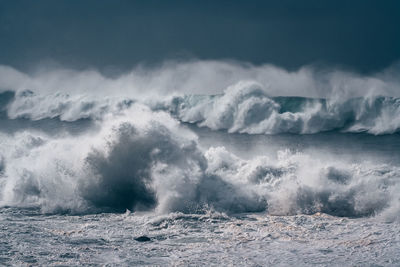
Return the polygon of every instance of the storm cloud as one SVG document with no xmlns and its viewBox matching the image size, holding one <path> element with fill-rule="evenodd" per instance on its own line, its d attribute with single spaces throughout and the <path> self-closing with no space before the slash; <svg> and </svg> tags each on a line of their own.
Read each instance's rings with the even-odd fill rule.
<svg viewBox="0 0 400 267">
<path fill-rule="evenodd" d="M 68 1 L 64 0 L 56 1 L 43 0 L 37 1 L 0 1 L 0 63 L 27 71 L 41 63 L 53 63 L 75 68 L 94 68 L 107 72 L 127 70 L 138 64 L 154 64 L 169 59 L 202 59 L 235 60 L 257 64 L 270 63 L 288 69 L 295 69 L 307 64 L 319 64 L 349 68 L 361 72 L 374 72 L 386 67 L 400 59 L 400 15 L 400 2 L 395 0 L 381 1 L 374 0 L 334 1 L 261 1 L 257 0 L 249 1 L 168 1 L 154 0 L 146 1 L 106 0 Z"/>
</svg>

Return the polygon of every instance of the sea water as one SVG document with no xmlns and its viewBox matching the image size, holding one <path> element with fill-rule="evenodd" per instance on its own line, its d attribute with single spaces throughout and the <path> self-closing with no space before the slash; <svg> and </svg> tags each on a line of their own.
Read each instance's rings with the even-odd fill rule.
<svg viewBox="0 0 400 267">
<path fill-rule="evenodd" d="M 243 265 L 255 266 L 278 265 L 327 265 L 398 266 L 400 246 L 399 224 L 400 206 L 400 100 L 393 92 L 397 85 L 392 79 L 378 77 L 342 77 L 344 87 L 330 86 L 330 93 L 313 94 L 305 89 L 305 80 L 318 80 L 308 85 L 316 92 L 320 84 L 336 83 L 337 75 L 321 82 L 304 69 L 292 74 L 269 66 L 260 69 L 202 62 L 185 65 L 179 64 L 150 72 L 139 70 L 118 78 L 107 78 L 95 72 L 62 71 L 46 72 L 28 75 L 6 67 L 0 68 L 2 90 L 0 96 L 0 265 Z M 230 72 L 227 87 L 207 71 L 214 68 L 223 78 Z M 303 94 L 290 97 L 287 81 Z M 360 88 L 378 90 L 379 94 L 359 95 Z M 270 86 L 263 84 L 265 76 L 271 78 Z M 210 84 L 222 88 L 218 91 L 209 89 Z M 240 81 L 233 82 L 230 75 L 237 76 Z M 242 81 L 244 76 L 253 80 Z"/>
</svg>

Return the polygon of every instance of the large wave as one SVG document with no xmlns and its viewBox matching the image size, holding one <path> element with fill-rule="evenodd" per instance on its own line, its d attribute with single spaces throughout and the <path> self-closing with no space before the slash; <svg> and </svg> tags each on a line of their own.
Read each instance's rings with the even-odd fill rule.
<svg viewBox="0 0 400 267">
<path fill-rule="evenodd" d="M 400 128 L 400 98 L 385 96 L 374 96 L 345 99 L 328 99 L 297 97 L 270 97 L 259 84 L 252 82 L 241 82 L 229 87 L 222 94 L 214 95 L 198 95 L 170 96 L 164 100 L 154 101 L 146 100 L 141 102 L 146 104 L 154 110 L 162 110 L 167 111 L 182 122 L 192 123 L 215 130 L 225 130 L 231 133 L 264 134 L 293 133 L 300 134 L 308 134 L 334 130 L 344 132 L 365 132 L 373 134 L 390 134 L 398 132 Z M 83 96 L 71 96 L 67 94 L 59 94 L 39 95 L 29 90 L 16 93 L 9 91 L 0 94 L 0 112 L 4 122 L 10 125 L 16 120 L 24 120 L 37 121 L 56 118 L 59 122 L 72 122 L 86 119 L 99 120 L 111 115 L 117 115 L 137 101 L 131 98 L 117 97 L 104 98 Z M 11 130 L 6 127 L 2 127 L 3 130 Z"/>
<path fill-rule="evenodd" d="M 261 198 L 255 198 L 253 191 L 242 189 L 216 175 L 207 172 L 207 159 L 197 146 L 194 134 L 178 126 L 177 122 L 164 113 L 154 113 L 144 106 L 136 105 L 120 118 L 115 117 L 102 123 L 100 131 L 76 137 L 67 136 L 56 138 L 24 131 L 12 136 L 2 135 L 2 190 L 1 197 L 3 205 L 38 205 L 45 211 L 61 211 L 82 212 L 140 210 L 155 209 L 162 212 L 175 210 L 193 212 L 208 205 L 231 212 L 258 211 L 265 209 L 265 201 Z"/>
<path fill-rule="evenodd" d="M 44 71 L 29 75 L 6 67 L 0 67 L 1 86 L 0 101 L 0 200 L 1 206 L 39 206 L 43 212 L 59 212 L 82 213 L 132 210 L 137 211 L 153 211 L 161 213 L 176 211 L 195 213 L 213 209 L 227 213 L 252 212 L 286 215 L 321 212 L 339 216 L 355 217 L 382 214 L 386 218 L 397 218 L 400 208 L 398 195 L 400 170 L 396 165 L 365 162 L 352 164 L 340 159 L 325 161 L 323 156 L 316 158 L 304 153 L 291 152 L 282 148 L 275 159 L 260 155 L 244 159 L 219 146 L 205 148 L 200 146 L 194 133 L 180 122 L 185 122 L 229 132 L 256 134 L 294 133 L 301 134 L 336 130 L 354 132 L 365 131 L 372 134 L 397 133 L 399 128 L 399 101 L 394 92 L 398 88 L 396 79 L 386 73 L 369 78 L 335 73 L 316 78 L 317 74 L 306 68 L 293 73 L 270 66 L 256 67 L 214 62 L 197 62 L 167 65 L 152 71 L 140 69 L 116 78 L 107 78 L 96 72 L 56 71 Z M 339 78 L 352 88 L 344 91 L 334 86 L 319 87 L 321 81 L 336 85 Z M 294 88 L 300 89 L 301 94 L 294 94 Z M 366 92 L 361 90 L 361 86 L 367 86 Z M 251 78 L 251 82 L 240 81 Z"/>
<path fill-rule="evenodd" d="M 354 217 L 386 214 L 387 218 L 395 218 L 398 213 L 399 201 L 398 197 L 400 170 L 397 166 L 367 163 L 351 164 L 339 160 L 329 161 L 314 158 L 309 155 L 282 150 L 276 159 L 260 156 L 249 159 L 243 159 L 231 153 L 223 147 L 200 148 L 196 136 L 165 112 L 155 112 L 140 104 L 133 104 L 124 113 L 104 120 L 96 131 L 91 131 L 75 136 L 69 134 L 49 135 L 43 132 L 23 130 L 12 134 L 1 134 L 1 184 L 0 198 L 2 206 L 38 206 L 45 212 L 67 212 L 78 213 L 131 210 L 135 211 L 148 210 L 162 213 L 173 211 L 196 213 L 211 209 L 229 213 L 266 211 L 270 214 L 289 215 L 301 213 L 311 214 L 317 212 L 324 212 L 332 215 Z"/>
<path fill-rule="evenodd" d="M 195 123 L 200 126 L 204 126 L 214 130 L 226 130 L 231 133 L 264 134 L 290 133 L 303 134 L 316 133 L 326 131 L 339 130 L 345 132 L 365 132 L 373 134 L 390 134 L 400 131 L 400 98 L 374 96 L 345 99 L 324 99 L 297 97 L 270 97 L 260 84 L 252 82 L 240 82 L 229 87 L 221 95 L 208 96 L 194 95 L 175 97 L 157 106 L 161 109 L 167 110 L 183 122 Z"/>
<path fill-rule="evenodd" d="M 50 70 L 42 69 L 33 74 L 25 74 L 9 67 L 0 66 L 0 105 L 3 118 L 32 120 L 57 119 L 58 121 L 71 122 L 84 119 L 100 120 L 107 116 L 116 115 L 136 102 L 141 102 L 156 110 L 166 110 L 183 122 L 195 123 L 216 130 L 226 130 L 230 132 L 258 134 L 294 133 L 299 134 L 338 130 L 346 132 L 365 132 L 373 134 L 389 134 L 398 132 L 400 126 L 399 111 L 400 82 L 396 65 L 380 73 L 368 76 L 363 76 L 348 72 L 334 70 L 322 71 L 310 66 L 291 72 L 269 65 L 257 66 L 235 63 L 208 61 L 177 63 L 169 62 L 155 68 L 138 67 L 131 72 L 112 78 L 106 77 L 95 71 Z"/>
</svg>

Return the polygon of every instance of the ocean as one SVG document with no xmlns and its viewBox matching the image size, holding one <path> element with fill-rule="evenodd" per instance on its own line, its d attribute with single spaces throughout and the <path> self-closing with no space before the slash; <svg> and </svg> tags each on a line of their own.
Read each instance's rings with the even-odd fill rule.
<svg viewBox="0 0 400 267">
<path fill-rule="evenodd" d="M 78 266 L 83 265 L 127 266 L 138 265 L 165 266 L 233 265 L 238 266 L 400 266 L 400 260 L 400 99 L 396 92 L 400 85 L 392 70 L 368 76 L 341 71 L 322 72 L 308 67 L 292 72 L 268 65 L 259 67 L 222 62 L 170 63 L 149 70 L 142 67 L 116 77 L 109 77 L 92 70 L 42 70 L 28 74 L 6 66 L 0 68 L 0 265 Z"/>
</svg>

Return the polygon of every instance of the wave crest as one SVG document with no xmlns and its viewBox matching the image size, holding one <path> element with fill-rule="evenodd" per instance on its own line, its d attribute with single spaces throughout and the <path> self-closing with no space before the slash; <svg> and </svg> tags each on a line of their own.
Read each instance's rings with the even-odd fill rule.
<svg viewBox="0 0 400 267">
<path fill-rule="evenodd" d="M 365 132 L 373 134 L 390 134 L 398 132 L 400 128 L 400 98 L 374 96 L 362 98 L 353 98 L 345 100 L 331 99 L 320 99 L 296 97 L 270 97 L 259 84 L 252 82 L 241 82 L 227 88 L 222 95 L 208 96 L 190 96 L 176 97 L 169 101 L 156 105 L 156 108 L 166 110 L 183 122 L 194 123 L 201 127 L 207 127 L 214 130 L 226 130 L 231 133 L 264 134 L 275 134 L 284 133 L 307 134 L 337 130 L 345 132 Z"/>
<path fill-rule="evenodd" d="M 339 160 L 331 161 L 285 150 L 279 152 L 275 160 L 262 155 L 249 159 L 243 159 L 229 152 L 223 147 L 214 147 L 204 150 L 199 146 L 193 133 L 181 126 L 165 112 L 154 112 L 145 106 L 134 104 L 123 116 L 104 121 L 100 130 L 94 134 L 82 134 L 78 138 L 71 136 L 51 137 L 41 133 L 19 132 L 13 136 L 1 135 L 1 144 L 5 149 L 1 151 L 0 194 L 1 205 L 24 206 L 40 206 L 44 212 L 94 212 L 136 210 L 155 211 L 161 213 L 177 211 L 192 213 L 203 212 L 206 208 L 228 213 L 264 211 L 276 215 L 311 214 L 317 212 L 323 212 L 337 216 L 357 217 L 384 214 L 396 217 L 398 213 L 398 197 L 400 169 L 395 166 L 366 163 L 350 164 Z"/>
</svg>

